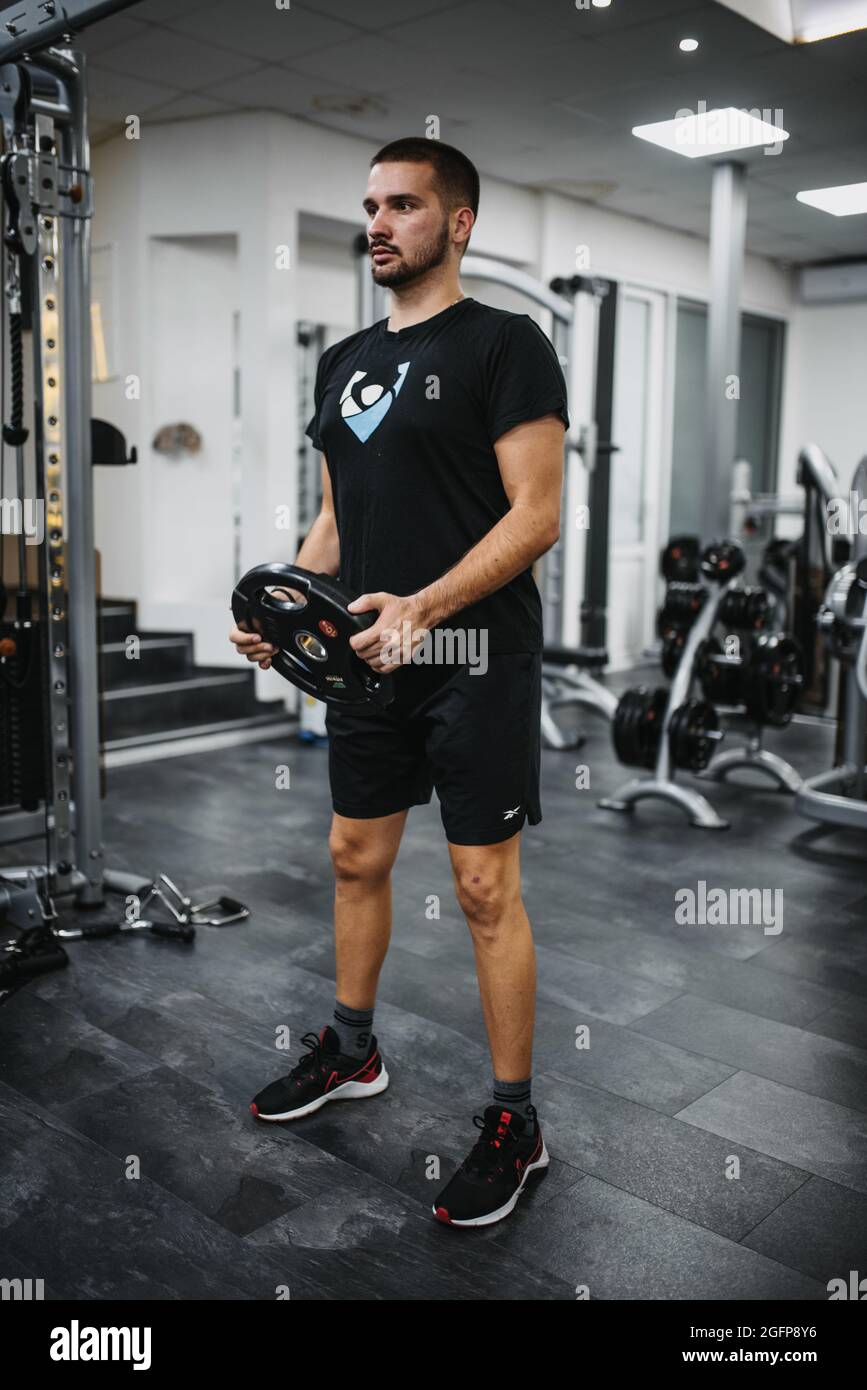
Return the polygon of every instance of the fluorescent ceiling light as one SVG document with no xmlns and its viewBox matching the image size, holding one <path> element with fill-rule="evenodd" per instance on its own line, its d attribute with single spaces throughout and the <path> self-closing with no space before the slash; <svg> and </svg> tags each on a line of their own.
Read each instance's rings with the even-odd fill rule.
<svg viewBox="0 0 867 1390">
<path fill-rule="evenodd" d="M 633 127 L 632 132 L 635 136 L 690 158 L 719 154 L 760 146 L 775 144 L 788 138 L 789 133 L 747 112 L 730 107 L 721 109 L 681 115 L 672 120 Z"/>
<path fill-rule="evenodd" d="M 857 21 L 853 20 L 841 28 L 833 21 L 822 24 L 818 24 L 796 33 L 794 42 L 807 44 L 845 35 L 854 32 L 858 32 L 867 28 L 867 19 Z"/>
<path fill-rule="evenodd" d="M 797 192 L 797 200 L 838 217 L 867 213 L 867 182 L 858 183 Z"/>
<path fill-rule="evenodd" d="M 721 4 L 790 44 L 810 43 L 867 29 L 867 0 L 718 0 Z"/>
</svg>

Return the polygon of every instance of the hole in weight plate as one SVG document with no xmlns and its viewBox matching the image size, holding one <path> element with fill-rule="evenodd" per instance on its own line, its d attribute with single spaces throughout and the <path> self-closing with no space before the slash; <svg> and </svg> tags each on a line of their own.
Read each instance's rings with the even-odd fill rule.
<svg viewBox="0 0 867 1390">
<path fill-rule="evenodd" d="M 328 654 L 322 643 L 311 633 L 304 631 L 299 631 L 295 636 L 295 644 L 303 654 L 317 661 L 324 661 L 328 660 Z"/>
</svg>

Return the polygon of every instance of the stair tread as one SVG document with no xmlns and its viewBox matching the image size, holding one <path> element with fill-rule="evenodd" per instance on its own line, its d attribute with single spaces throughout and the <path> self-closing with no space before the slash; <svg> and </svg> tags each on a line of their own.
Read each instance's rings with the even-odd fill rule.
<svg viewBox="0 0 867 1390">
<path fill-rule="evenodd" d="M 220 685 L 236 685 L 249 684 L 253 674 L 251 670 L 236 671 L 229 668 L 198 667 L 168 678 L 145 679 L 142 673 L 132 673 L 128 680 L 114 683 L 103 692 L 103 699 L 128 697 L 133 692 L 152 695 L 168 691 L 191 690 L 197 688 L 214 688 Z"/>
<path fill-rule="evenodd" d="M 281 706 L 279 712 L 242 715 L 235 719 L 214 721 L 201 725 L 185 725 L 150 732 L 107 739 L 103 746 L 108 751 L 165 741 L 172 742 L 188 737 L 196 737 L 212 733 L 229 732 L 235 729 L 277 727 L 296 722 Z"/>
<path fill-rule="evenodd" d="M 164 632 L 152 632 L 138 632 L 130 635 L 134 635 L 139 639 L 140 645 L 144 648 L 158 644 L 189 645 L 192 641 L 192 633 Z M 124 639 L 116 639 L 111 641 L 100 643 L 100 650 L 117 650 L 124 649 L 125 645 Z"/>
</svg>

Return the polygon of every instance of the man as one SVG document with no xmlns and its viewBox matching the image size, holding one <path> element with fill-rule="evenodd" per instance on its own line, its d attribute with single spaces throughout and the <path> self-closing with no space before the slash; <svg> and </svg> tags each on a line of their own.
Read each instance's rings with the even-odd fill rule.
<svg viewBox="0 0 867 1390">
<path fill-rule="evenodd" d="M 327 349 L 319 363 L 309 435 L 323 454 L 323 505 L 296 559 L 305 568 L 338 576 L 359 595 L 351 610 L 379 612 L 375 624 L 351 642 L 374 670 L 394 672 L 396 698 L 388 709 L 328 710 L 329 770 L 334 814 L 329 842 L 335 876 L 336 1000 L 333 1024 L 303 1038 L 309 1050 L 290 1074 L 263 1088 L 251 1106 L 259 1120 L 284 1121 L 310 1114 L 332 1099 L 370 1096 L 384 1090 L 389 1080 L 373 1031 L 374 998 L 391 931 L 391 873 L 410 806 L 427 803 L 436 786 L 458 900 L 470 928 L 493 1067 L 493 1088 L 472 1153 L 433 1203 L 436 1217 L 455 1226 L 489 1225 L 512 1211 L 529 1173 L 549 1163 L 530 1090 L 536 956 L 520 886 L 519 849 L 522 824 L 540 822 L 541 604 L 530 566 L 559 536 L 564 431 L 568 424 L 565 381 L 552 345 L 531 318 L 487 307 L 462 294 L 458 273 L 479 206 L 479 175 L 464 154 L 440 142 L 411 138 L 390 143 L 373 157 L 364 203 L 373 279 L 390 290 L 390 317 Z M 415 662 L 426 637 L 449 630 L 464 658 L 481 637 L 486 660 L 446 665 Z M 237 650 L 267 669 L 274 650 L 255 635 L 233 630 Z"/>
</svg>

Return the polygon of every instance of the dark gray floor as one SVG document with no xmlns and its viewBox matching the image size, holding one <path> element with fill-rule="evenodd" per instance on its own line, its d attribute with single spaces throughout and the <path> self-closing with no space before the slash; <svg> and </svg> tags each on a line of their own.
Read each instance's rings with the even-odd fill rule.
<svg viewBox="0 0 867 1390">
<path fill-rule="evenodd" d="M 470 1119 L 486 1102 L 489 1065 L 467 930 L 454 905 L 437 804 L 412 811 L 394 882 L 395 926 L 375 1023 L 393 1083 L 371 1102 L 333 1106 L 293 1127 L 257 1125 L 247 1107 L 253 1092 L 287 1068 L 274 1031 L 289 1026 L 296 1055 L 301 1034 L 328 1021 L 333 997 L 325 750 L 266 743 L 113 771 L 106 808 L 109 863 L 150 872 L 160 867 L 184 885 L 223 884 L 255 908 L 247 925 L 200 931 L 192 948 L 140 936 L 70 945 L 71 967 L 24 989 L 0 1010 L 1 1275 L 44 1278 L 49 1297 L 273 1299 L 282 1285 L 297 1299 L 573 1299 L 580 1285 L 595 1299 L 825 1299 L 827 1280 L 867 1269 L 867 842 L 850 832 L 812 841 L 786 797 L 766 789 L 714 788 L 710 794 L 734 828 L 717 836 L 688 828 L 673 809 L 647 802 L 631 820 L 600 811 L 594 803 L 629 775 L 611 757 L 606 726 L 594 721 L 581 753 L 544 754 L 544 823 L 524 836 L 525 897 L 537 938 L 539 990 L 534 1092 L 552 1156 L 551 1168 L 505 1223 L 473 1233 L 444 1228 L 430 1218 L 432 1155 L 447 1174 L 476 1138 Z M 775 937 L 758 926 L 686 927 L 675 924 L 675 892 L 705 879 L 710 887 L 784 889 L 784 931 Z M 825 730 L 798 727 L 770 741 L 807 773 L 827 765 L 831 741 Z M 591 791 L 574 790 L 578 761 L 590 765 Z M 291 765 L 291 790 L 275 790 L 275 766 Z M 443 901 L 439 922 L 424 915 L 431 893 Z M 575 1049 L 578 1026 L 590 1025 L 590 1049 Z"/>
</svg>

